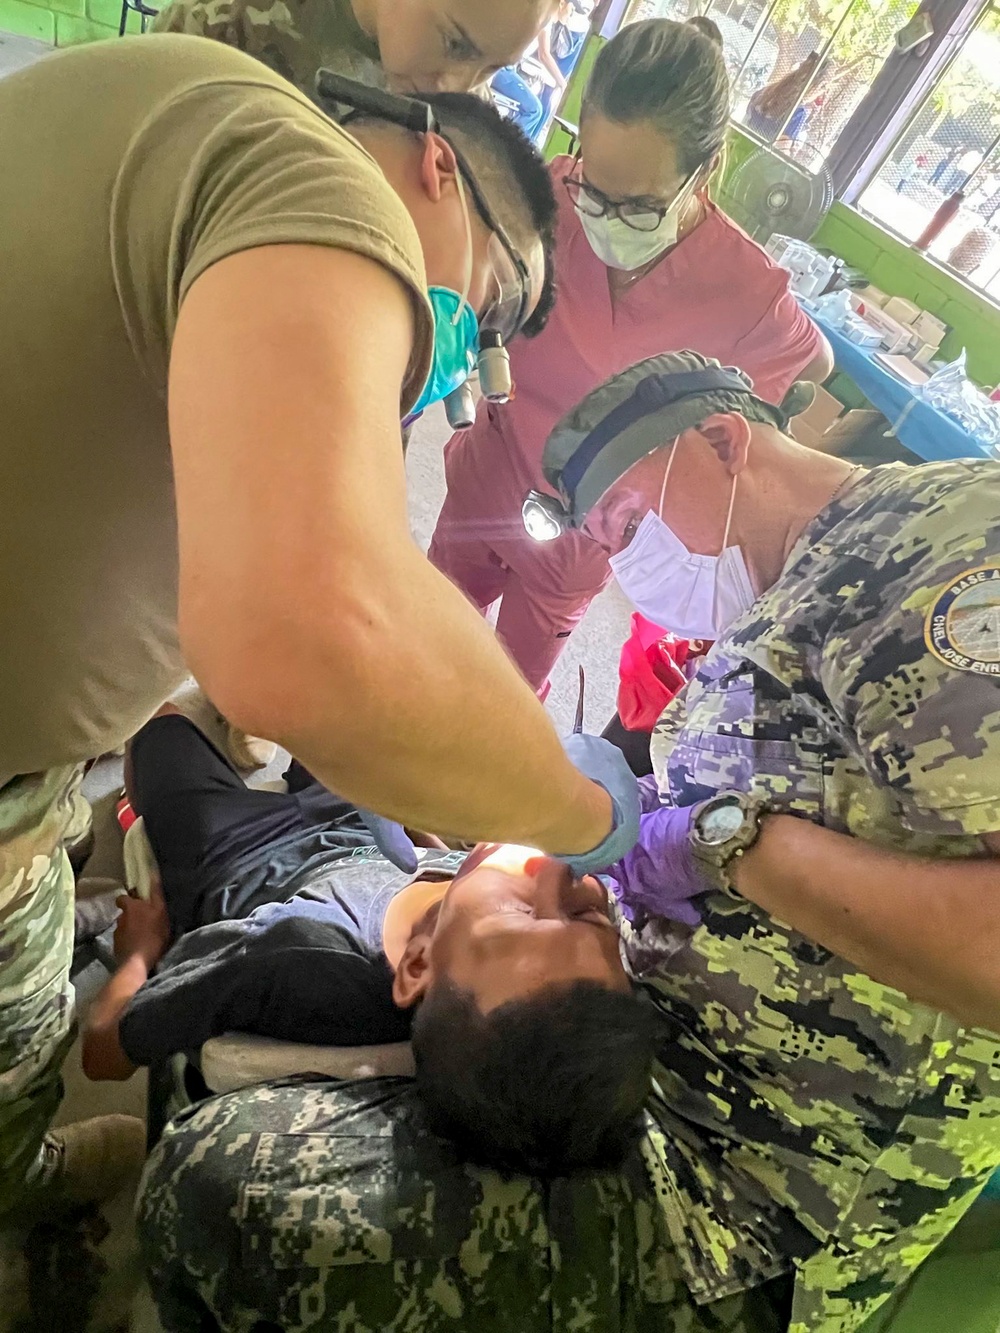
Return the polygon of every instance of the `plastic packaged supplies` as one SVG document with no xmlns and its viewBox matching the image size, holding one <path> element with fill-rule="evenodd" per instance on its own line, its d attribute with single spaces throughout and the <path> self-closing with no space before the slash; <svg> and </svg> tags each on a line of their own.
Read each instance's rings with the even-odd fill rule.
<svg viewBox="0 0 1000 1333">
<path fill-rule="evenodd" d="M 966 356 L 964 348 L 959 358 L 934 373 L 918 391 L 922 399 L 951 418 L 982 443 L 1000 452 L 1000 405 L 992 402 L 982 390 L 968 379 L 966 372 Z"/>
<path fill-rule="evenodd" d="M 851 300 L 851 295 L 848 290 L 843 289 L 818 297 L 809 304 L 809 309 L 815 311 L 829 327 L 838 331 L 843 329 L 847 320 L 854 315 L 854 307 Z"/>
</svg>

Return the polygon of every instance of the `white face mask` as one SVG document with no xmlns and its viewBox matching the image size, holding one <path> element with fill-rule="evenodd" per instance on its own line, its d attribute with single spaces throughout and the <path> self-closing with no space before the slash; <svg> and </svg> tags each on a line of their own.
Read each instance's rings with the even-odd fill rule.
<svg viewBox="0 0 1000 1333">
<path fill-rule="evenodd" d="M 693 176 L 682 188 L 654 231 L 641 231 L 629 226 L 619 217 L 593 216 L 577 208 L 577 212 L 590 246 L 600 261 L 611 268 L 623 271 L 633 271 L 649 263 L 677 242 L 681 218 L 694 191 L 695 181 Z"/>
<path fill-rule="evenodd" d="M 734 477 L 720 555 L 712 556 L 693 554 L 661 518 L 667 480 L 678 444 L 675 440 L 665 472 L 658 513 L 650 510 L 642 520 L 629 547 L 610 558 L 610 565 L 625 595 L 645 618 L 682 638 L 716 640 L 723 630 L 752 605 L 756 599 L 741 547 L 727 545 L 738 478 Z"/>
<path fill-rule="evenodd" d="M 597 258 L 608 267 L 623 271 L 631 271 L 642 267 L 677 242 L 679 217 L 673 209 L 665 215 L 658 227 L 652 232 L 637 231 L 615 217 L 594 217 L 578 210 L 578 214 L 588 241 Z"/>
</svg>

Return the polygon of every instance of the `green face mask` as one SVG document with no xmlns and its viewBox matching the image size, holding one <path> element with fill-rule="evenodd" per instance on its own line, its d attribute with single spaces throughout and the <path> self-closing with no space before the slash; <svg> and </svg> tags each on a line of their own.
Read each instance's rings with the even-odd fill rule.
<svg viewBox="0 0 1000 1333">
<path fill-rule="evenodd" d="M 422 392 L 412 411 L 415 415 L 428 406 L 447 397 L 464 383 L 475 368 L 479 341 L 478 320 L 468 301 L 468 294 L 471 286 L 473 262 L 473 246 L 471 222 L 461 173 L 457 172 L 455 178 L 463 213 L 466 245 L 464 291 L 460 294 L 448 287 L 432 286 L 427 290 L 434 317 L 434 342 L 431 368 Z"/>
<path fill-rule="evenodd" d="M 432 404 L 445 398 L 464 383 L 475 367 L 478 348 L 478 322 L 472 309 L 465 298 L 449 288 L 436 286 L 428 289 L 435 324 L 433 355 L 430 371 L 422 392 L 411 412 L 415 414 Z"/>
</svg>

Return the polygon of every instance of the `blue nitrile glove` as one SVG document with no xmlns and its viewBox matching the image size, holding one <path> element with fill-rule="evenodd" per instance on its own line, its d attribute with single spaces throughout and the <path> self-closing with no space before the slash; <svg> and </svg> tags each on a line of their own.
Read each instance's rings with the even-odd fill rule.
<svg viewBox="0 0 1000 1333">
<path fill-rule="evenodd" d="M 365 809 L 359 808 L 357 812 L 368 829 L 381 853 L 398 868 L 405 873 L 412 874 L 418 869 L 418 859 L 414 844 L 400 824 Z"/>
<path fill-rule="evenodd" d="M 621 751 L 609 741 L 594 735 L 579 732 L 563 739 L 564 749 L 569 759 L 580 772 L 603 788 L 611 798 L 613 809 L 612 829 L 604 840 L 589 852 L 557 856 L 578 876 L 600 872 L 623 858 L 633 847 L 639 831 L 640 804 L 638 784 Z"/>
<path fill-rule="evenodd" d="M 691 901 L 711 888 L 694 859 L 689 834 L 695 807 L 663 807 L 641 815 L 637 844 L 609 870 L 608 874 L 615 882 L 612 891 L 631 920 L 637 909 L 652 917 L 663 917 L 695 927 L 702 917 Z"/>
</svg>

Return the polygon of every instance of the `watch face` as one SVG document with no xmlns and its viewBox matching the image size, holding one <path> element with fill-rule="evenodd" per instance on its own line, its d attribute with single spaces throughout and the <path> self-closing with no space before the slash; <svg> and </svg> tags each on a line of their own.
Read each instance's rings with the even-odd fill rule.
<svg viewBox="0 0 1000 1333">
<path fill-rule="evenodd" d="M 702 840 L 706 845 L 715 846 L 723 844 L 736 835 L 743 825 L 744 815 L 740 806 L 736 801 L 732 800 L 714 806 L 705 811 L 699 822 L 699 832 Z"/>
</svg>

